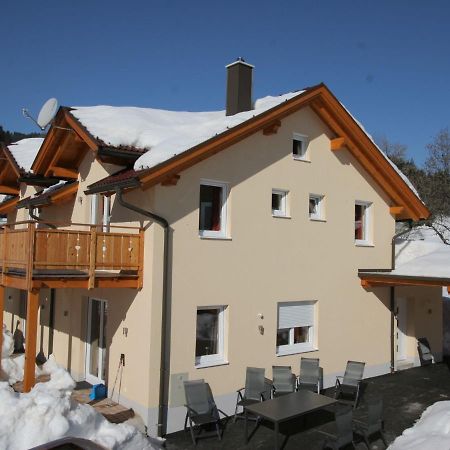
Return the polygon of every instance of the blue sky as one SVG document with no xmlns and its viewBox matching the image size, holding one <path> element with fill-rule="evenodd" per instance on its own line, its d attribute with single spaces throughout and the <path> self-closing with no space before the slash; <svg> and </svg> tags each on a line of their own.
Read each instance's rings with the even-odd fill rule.
<svg viewBox="0 0 450 450">
<path fill-rule="evenodd" d="M 441 128 L 450 126 L 450 1 L 301 1 L 242 1 L 114 0 L 41 1 L 2 0 L 0 87 L 0 123 L 8 130 L 33 131 L 33 124 L 22 117 L 21 108 L 25 106 L 36 115 L 45 99 L 55 96 L 66 106 L 106 104 L 143 106 L 179 110 L 206 110 L 223 109 L 225 101 L 225 65 L 242 56 L 255 66 L 254 97 L 278 94 L 324 82 L 373 135 L 385 135 L 392 141 L 406 144 L 410 155 L 421 165 L 426 157 L 425 146 Z"/>
</svg>

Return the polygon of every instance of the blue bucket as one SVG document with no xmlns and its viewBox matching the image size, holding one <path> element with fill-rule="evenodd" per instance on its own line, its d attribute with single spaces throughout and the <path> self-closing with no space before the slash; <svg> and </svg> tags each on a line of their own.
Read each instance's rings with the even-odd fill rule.
<svg viewBox="0 0 450 450">
<path fill-rule="evenodd" d="M 106 398 L 106 386 L 103 384 L 95 384 L 91 389 L 89 396 L 90 400 L 97 400 L 101 399 Z"/>
</svg>

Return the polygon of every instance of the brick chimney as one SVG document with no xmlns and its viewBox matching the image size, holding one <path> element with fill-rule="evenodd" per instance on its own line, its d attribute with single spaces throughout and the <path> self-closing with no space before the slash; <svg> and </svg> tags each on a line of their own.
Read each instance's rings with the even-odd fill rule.
<svg viewBox="0 0 450 450">
<path fill-rule="evenodd" d="M 227 70 L 227 81 L 226 114 L 228 116 L 236 114 L 240 112 L 252 110 L 252 73 L 254 66 L 251 65 L 245 62 L 243 58 L 238 58 L 236 61 L 226 66 Z"/>
</svg>

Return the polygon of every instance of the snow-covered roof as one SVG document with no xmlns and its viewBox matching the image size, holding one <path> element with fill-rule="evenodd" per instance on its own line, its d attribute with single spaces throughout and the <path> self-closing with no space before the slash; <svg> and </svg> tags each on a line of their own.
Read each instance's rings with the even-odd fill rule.
<svg viewBox="0 0 450 450">
<path fill-rule="evenodd" d="M 102 106 L 84 107 L 73 107 L 71 113 L 92 135 L 105 143 L 114 147 L 124 146 L 129 147 L 143 148 L 150 150 L 136 160 L 134 167 L 137 170 L 151 168 L 207 140 L 304 92 L 300 91 L 274 97 L 270 96 L 257 100 L 253 110 L 236 114 L 231 116 L 226 116 L 225 111 L 195 112 L 171 111 L 147 108 Z"/>
<path fill-rule="evenodd" d="M 8 148 L 20 168 L 21 168 L 26 172 L 31 172 L 31 167 L 42 144 L 45 138 L 26 138 L 9 145 L 8 144 Z"/>
</svg>

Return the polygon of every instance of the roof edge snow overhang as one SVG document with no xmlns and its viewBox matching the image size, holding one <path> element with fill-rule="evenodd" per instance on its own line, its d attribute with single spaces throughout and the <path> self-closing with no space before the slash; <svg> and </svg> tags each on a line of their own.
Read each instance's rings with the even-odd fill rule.
<svg viewBox="0 0 450 450">
<path fill-rule="evenodd" d="M 450 286 L 450 278 L 444 277 L 437 277 L 414 275 L 405 275 L 392 273 L 391 269 L 360 269 L 357 274 L 361 280 L 361 285 L 366 288 L 384 286 L 422 286 L 447 287 L 447 290 Z"/>
</svg>

